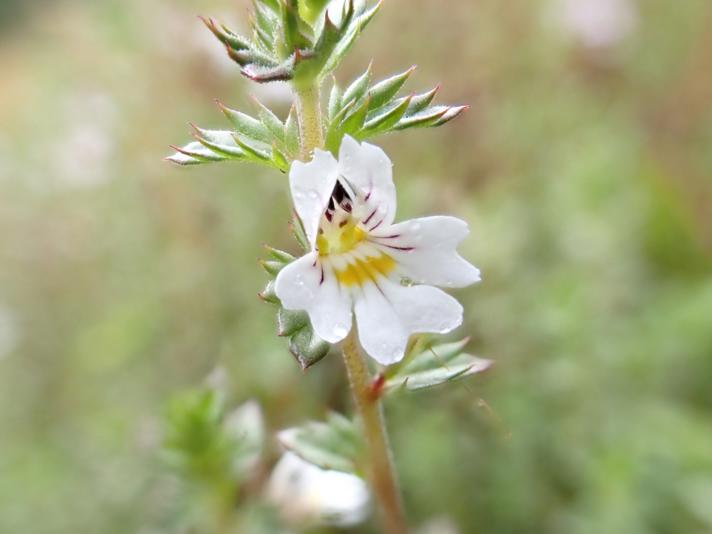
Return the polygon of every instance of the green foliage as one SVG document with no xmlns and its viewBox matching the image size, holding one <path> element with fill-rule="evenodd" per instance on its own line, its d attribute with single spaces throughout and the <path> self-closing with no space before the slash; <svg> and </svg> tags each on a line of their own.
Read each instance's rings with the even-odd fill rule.
<svg viewBox="0 0 712 534">
<path fill-rule="evenodd" d="M 423 389 L 432 387 L 463 378 L 485 371 L 491 367 L 494 362 L 462 352 L 468 342 L 469 338 L 456 342 L 441 344 L 434 344 L 426 338 L 419 338 L 413 345 L 403 361 L 387 370 L 385 388 L 391 392 L 403 388 L 411 391 Z"/>
<path fill-rule="evenodd" d="M 182 147 L 173 147 L 177 152 L 165 159 L 179 165 L 192 165 L 230 160 L 244 161 L 262 164 L 284 172 L 288 170 L 290 162 L 298 154 L 298 134 L 294 109 L 293 107 L 284 123 L 275 114 L 255 99 L 258 110 L 258 119 L 244 113 L 231 109 L 219 102 L 218 105 L 235 130 L 208 130 L 192 125 L 194 131 L 193 135 L 196 140 Z"/>
<path fill-rule="evenodd" d="M 309 462 L 324 469 L 335 470 L 358 474 L 360 470 L 361 457 L 364 445 L 357 427 L 352 421 L 335 412 L 331 412 L 327 417 L 326 422 L 308 422 L 302 426 L 281 431 L 278 435 L 279 442 L 287 449 Z"/>
<path fill-rule="evenodd" d="M 344 11 L 338 25 L 333 23 L 325 11 L 326 1 L 298 2 L 294 0 L 267 1 L 255 0 L 252 24 L 253 35 L 251 39 L 239 35 L 212 19 L 202 19 L 210 31 L 225 45 L 228 55 L 241 66 L 243 75 L 259 83 L 290 80 L 310 82 L 315 79 L 320 79 L 338 66 L 361 32 L 373 18 L 380 6 L 380 1 L 371 7 L 365 2 L 356 4 L 351 0 L 345 2 Z"/>
<path fill-rule="evenodd" d="M 264 437 L 264 430 L 259 408 L 256 404 L 246 404 L 231 413 L 227 414 L 223 395 L 214 389 L 204 389 L 184 393 L 173 399 L 169 407 L 163 449 L 165 461 L 187 479 L 219 486 L 236 485 L 247 476 L 262 452 Z"/>
<path fill-rule="evenodd" d="M 303 370 L 307 369 L 324 358 L 330 350 L 331 345 L 317 336 L 311 325 L 307 312 L 302 310 L 288 310 L 284 309 L 274 291 L 274 279 L 281 269 L 296 259 L 288 253 L 266 246 L 270 258 L 261 261 L 263 268 L 272 278 L 260 295 L 264 301 L 275 304 L 279 307 L 277 313 L 278 335 L 289 338 L 289 349 Z"/>
<path fill-rule="evenodd" d="M 330 93 L 327 114 L 326 147 L 333 152 L 337 152 L 343 136 L 348 134 L 359 140 L 367 139 L 390 132 L 412 128 L 436 127 L 445 124 L 458 116 L 470 106 L 431 105 L 439 87 L 423 93 L 397 97 L 399 92 L 416 67 L 414 67 L 371 85 L 371 65 L 368 69 L 348 86 L 343 94 L 335 79 Z"/>
</svg>

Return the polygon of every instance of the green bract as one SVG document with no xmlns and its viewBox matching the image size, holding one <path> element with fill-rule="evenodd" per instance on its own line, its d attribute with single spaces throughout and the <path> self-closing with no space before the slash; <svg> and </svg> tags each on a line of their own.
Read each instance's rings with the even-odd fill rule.
<svg viewBox="0 0 712 534">
<path fill-rule="evenodd" d="M 493 361 L 473 356 L 462 351 L 469 341 L 467 338 L 460 341 L 442 344 L 433 344 L 423 338 L 418 340 L 413 346 L 404 360 L 397 365 L 390 368 L 386 378 L 385 388 L 389 392 L 404 388 L 412 391 L 432 387 L 461 378 L 485 371 L 491 367 Z"/>
<path fill-rule="evenodd" d="M 352 421 L 337 413 L 331 411 L 326 422 L 309 422 L 300 427 L 291 428 L 280 432 L 278 438 L 283 447 L 291 451 L 306 461 L 324 469 L 336 470 L 359 474 L 363 445 L 360 433 Z"/>
<path fill-rule="evenodd" d="M 279 305 L 277 318 L 278 326 L 278 336 L 289 337 L 289 350 L 295 357 L 304 371 L 322 359 L 328 354 L 331 345 L 317 336 L 314 332 L 306 312 L 289 310 L 284 309 L 274 292 L 274 279 L 282 268 L 292 262 L 295 258 L 288 253 L 270 247 L 266 247 L 270 257 L 260 263 L 271 278 L 266 287 L 259 295 L 264 301 Z"/>
</svg>

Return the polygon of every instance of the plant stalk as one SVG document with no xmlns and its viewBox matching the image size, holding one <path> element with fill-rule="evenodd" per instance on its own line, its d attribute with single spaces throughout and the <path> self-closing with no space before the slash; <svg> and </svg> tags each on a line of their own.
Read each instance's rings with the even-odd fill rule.
<svg viewBox="0 0 712 534">
<path fill-rule="evenodd" d="M 295 87 L 296 95 L 297 113 L 300 136 L 301 157 L 305 161 L 309 160 L 314 149 L 323 147 L 324 143 L 320 97 L 320 90 L 318 84 L 314 83 L 309 85 Z"/>
<path fill-rule="evenodd" d="M 407 534 L 408 530 L 399 489 L 397 483 L 380 400 L 377 395 L 373 395 L 371 387 L 372 380 L 366 362 L 358 344 L 355 325 L 342 345 L 343 355 L 355 404 L 363 423 L 369 463 L 369 475 L 371 486 L 383 523 L 383 531 L 387 534 Z M 318 83 L 302 85 L 295 86 L 298 120 L 299 124 L 301 156 L 304 161 L 309 160 L 314 149 L 323 147 L 324 143 L 320 98 L 320 91 Z"/>
<path fill-rule="evenodd" d="M 361 417 L 370 461 L 369 470 L 370 481 L 383 523 L 384 531 L 388 534 L 407 534 L 407 526 L 400 494 L 397 482 L 381 404 L 378 396 L 373 394 L 371 377 L 365 360 L 356 338 L 355 324 L 342 346 L 343 356 L 356 406 Z"/>
</svg>

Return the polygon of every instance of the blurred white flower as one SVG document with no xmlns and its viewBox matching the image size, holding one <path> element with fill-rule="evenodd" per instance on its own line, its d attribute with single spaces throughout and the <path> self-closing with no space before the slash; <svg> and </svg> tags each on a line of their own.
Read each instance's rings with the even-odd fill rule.
<svg viewBox="0 0 712 534">
<path fill-rule="evenodd" d="M 248 476 L 260 460 L 266 434 L 262 409 L 256 401 L 252 400 L 243 404 L 227 415 L 225 422 L 225 429 L 228 434 L 235 438 L 240 448 L 240 454 L 236 456 L 234 468 L 235 472 Z"/>
<path fill-rule="evenodd" d="M 561 21 L 564 27 L 571 33 L 585 46 L 591 48 L 604 48 L 616 45 L 630 34 L 637 26 L 638 15 L 633 0 L 558 0 L 561 7 Z"/>
<path fill-rule="evenodd" d="M 267 499 L 279 509 L 285 520 L 296 525 L 323 524 L 344 527 L 354 526 L 364 521 L 370 513 L 370 495 L 366 483 L 357 476 L 338 471 L 324 470 L 307 462 L 290 452 L 286 452 L 274 468 L 268 484 Z"/>
<path fill-rule="evenodd" d="M 115 150 L 115 125 L 117 114 L 116 104 L 109 94 L 78 92 L 67 101 L 64 112 L 66 126 L 52 150 L 52 171 L 56 184 L 71 187 L 93 187 L 103 185 L 112 178 L 111 165 L 111 158 Z"/>
<path fill-rule="evenodd" d="M 342 141 L 338 162 L 330 153 L 317 149 L 310 163 L 295 161 L 290 170 L 290 186 L 295 209 L 303 225 L 312 250 L 280 271 L 275 281 L 275 291 L 285 309 L 306 311 L 318 336 L 332 344 L 343 340 L 352 328 L 352 314 L 356 317 L 360 342 L 365 351 L 379 363 L 386 365 L 402 360 L 410 335 L 416 333 L 447 333 L 462 324 L 463 308 L 456 299 L 434 286 L 465 287 L 480 280 L 480 271 L 460 256 L 456 249 L 469 233 L 467 223 L 454 217 L 437 216 L 414 219 L 395 224 L 396 198 L 391 162 L 381 148 L 346 137 Z M 414 284 L 401 284 L 405 277 Z"/>
</svg>

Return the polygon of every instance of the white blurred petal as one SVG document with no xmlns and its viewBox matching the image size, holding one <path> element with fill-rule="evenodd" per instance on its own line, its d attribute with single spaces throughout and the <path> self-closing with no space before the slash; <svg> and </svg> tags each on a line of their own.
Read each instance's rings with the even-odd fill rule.
<svg viewBox="0 0 712 534">
<path fill-rule="evenodd" d="M 275 291 L 284 308 L 290 310 L 306 310 L 309 315 L 313 329 L 319 337 L 330 343 L 335 343 L 344 339 L 350 330 L 352 321 L 351 297 L 338 283 L 332 270 L 328 265 L 322 266 L 315 251 L 296 260 L 281 270 L 276 278 Z"/>
<path fill-rule="evenodd" d="M 637 13 L 634 4 L 629 0 L 560 0 L 561 8 L 561 17 L 564 27 L 574 35 L 585 46 L 591 48 L 601 48 L 613 46 L 621 41 L 633 31 L 637 24 Z"/>
<path fill-rule="evenodd" d="M 256 401 L 252 400 L 243 404 L 234 410 L 226 417 L 225 426 L 226 432 L 239 442 L 242 453 L 239 457 L 235 468 L 238 473 L 248 474 L 259 462 L 266 434 L 262 409 Z"/>
<path fill-rule="evenodd" d="M 282 514 L 288 521 L 302 525 L 311 524 L 325 524 L 344 527 L 357 525 L 366 519 L 370 510 L 370 496 L 366 483 L 357 476 L 341 472 L 321 469 L 303 460 L 291 452 L 286 452 L 275 467 L 270 478 L 267 489 L 268 500 L 279 508 Z"/>
</svg>

